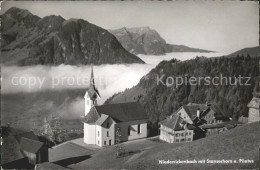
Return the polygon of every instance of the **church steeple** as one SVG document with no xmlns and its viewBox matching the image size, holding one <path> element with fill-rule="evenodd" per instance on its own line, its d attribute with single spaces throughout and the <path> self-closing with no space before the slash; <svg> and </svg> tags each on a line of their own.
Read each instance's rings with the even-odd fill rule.
<svg viewBox="0 0 260 170">
<path fill-rule="evenodd" d="M 93 65 L 91 65 L 91 73 L 90 78 L 89 87 L 86 93 L 84 99 L 85 97 L 85 115 L 87 115 L 90 110 L 93 106 L 97 105 L 97 101 L 98 95 L 100 98 L 100 95 L 96 87 L 95 88 L 94 74 L 93 69 Z"/>
<path fill-rule="evenodd" d="M 91 65 L 91 74 L 89 87 L 88 92 L 89 96 L 92 101 L 96 100 L 99 95 L 100 98 L 100 95 L 96 87 L 95 86 L 94 76 L 93 69 L 93 65 Z"/>
</svg>

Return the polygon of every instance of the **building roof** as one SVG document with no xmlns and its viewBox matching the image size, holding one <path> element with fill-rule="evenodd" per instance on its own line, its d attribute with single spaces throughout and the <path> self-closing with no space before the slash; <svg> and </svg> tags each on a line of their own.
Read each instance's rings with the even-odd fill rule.
<svg viewBox="0 0 260 170">
<path fill-rule="evenodd" d="M 89 115 L 85 116 L 84 121 L 86 123 L 99 123 L 99 124 L 104 122 L 106 118 L 106 116 L 101 117 L 104 114 L 112 118 L 114 121 L 119 122 L 126 122 L 131 121 L 148 119 L 148 117 L 144 109 L 139 103 L 135 102 L 131 102 L 129 103 L 109 104 L 105 105 L 97 106 L 92 107 L 92 108 L 88 114 Z"/>
<path fill-rule="evenodd" d="M 259 98 L 253 97 L 253 98 L 249 103 L 247 106 L 250 108 L 254 108 L 258 110 L 259 110 Z"/>
<path fill-rule="evenodd" d="M 92 124 L 93 124 L 102 116 L 97 112 L 96 107 L 92 107 L 89 112 L 84 118 L 83 120 L 85 123 Z"/>
<path fill-rule="evenodd" d="M 100 118 L 96 121 L 96 124 L 101 126 L 107 119 L 109 116 L 108 115 L 102 114 Z"/>
<path fill-rule="evenodd" d="M 182 119 L 181 116 L 177 115 L 178 114 L 174 114 L 170 116 L 158 123 L 169 128 L 176 131 L 183 130 L 184 130 L 184 125 L 188 123 Z M 195 127 L 193 126 L 188 125 L 187 128 L 190 130 L 194 130 L 189 128 L 191 128 Z"/>
<path fill-rule="evenodd" d="M 30 139 L 22 137 L 21 139 L 21 143 L 20 146 L 21 150 L 22 150 L 32 153 L 37 153 L 44 144 L 44 143 Z"/>
<path fill-rule="evenodd" d="M 201 113 L 201 115 L 208 113 L 209 109 L 213 110 L 215 112 L 214 115 L 217 118 L 221 118 L 225 117 L 228 118 L 228 116 L 223 113 L 219 108 L 217 105 L 213 104 L 212 104 L 208 106 L 205 104 L 198 104 L 194 103 L 190 103 L 185 106 L 183 106 L 184 109 L 192 120 L 194 120 L 197 116 L 197 112 L 198 108 L 200 109 Z"/>
<path fill-rule="evenodd" d="M 219 128 L 228 127 L 226 128 L 233 126 L 231 127 L 235 127 L 237 123 L 238 122 L 232 121 L 228 121 L 226 122 L 214 124 L 205 124 L 200 126 L 200 128 L 205 129 L 210 129 Z"/>
<path fill-rule="evenodd" d="M 125 122 L 137 120 L 141 120 L 148 119 L 148 117 L 144 109 L 139 103 L 135 102 L 130 102 L 128 103 L 110 104 L 107 105 L 95 106 L 98 113 L 101 114 L 105 114 L 109 116 L 117 122 Z"/>
<path fill-rule="evenodd" d="M 17 143 L 21 143 L 21 139 L 22 137 L 33 140 L 38 141 L 39 141 L 38 136 L 36 135 L 31 131 L 27 132 L 21 134 L 15 135 L 15 139 L 19 142 Z"/>
<path fill-rule="evenodd" d="M 221 118 L 225 117 L 228 118 L 229 116 L 222 112 L 218 106 L 214 104 L 213 103 L 210 107 L 210 109 L 211 109 L 215 112 L 214 116 L 217 118 Z"/>
<path fill-rule="evenodd" d="M 190 103 L 188 104 L 183 106 L 184 109 L 192 120 L 193 120 L 197 117 L 197 113 L 198 107 L 202 113 L 203 112 L 207 109 L 209 109 L 207 108 L 209 107 L 204 104 L 200 104 Z"/>
</svg>

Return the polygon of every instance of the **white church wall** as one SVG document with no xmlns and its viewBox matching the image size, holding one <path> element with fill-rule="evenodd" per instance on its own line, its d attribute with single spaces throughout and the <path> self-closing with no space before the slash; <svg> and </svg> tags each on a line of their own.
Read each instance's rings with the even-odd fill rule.
<svg viewBox="0 0 260 170">
<path fill-rule="evenodd" d="M 84 143 L 89 144 L 94 144 L 96 143 L 96 139 L 94 138 L 96 138 L 95 133 L 96 129 L 96 125 L 90 125 L 86 123 L 84 123 Z"/>
</svg>

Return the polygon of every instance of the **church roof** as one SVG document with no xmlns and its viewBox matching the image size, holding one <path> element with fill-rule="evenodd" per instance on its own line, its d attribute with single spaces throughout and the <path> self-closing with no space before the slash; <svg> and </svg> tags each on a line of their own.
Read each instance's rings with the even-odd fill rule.
<svg viewBox="0 0 260 170">
<path fill-rule="evenodd" d="M 96 123 L 102 124 L 106 119 L 109 115 L 114 121 L 119 122 L 127 122 L 131 121 L 148 119 L 148 117 L 144 109 L 139 103 L 135 102 L 131 102 L 129 103 L 109 104 L 105 105 L 97 106 L 92 107 L 89 113 L 85 116 L 84 121 L 86 123 L 93 123 L 98 124 Z M 102 116 L 103 114 L 107 116 Z"/>
<path fill-rule="evenodd" d="M 111 104 L 110 104 L 98 106 L 95 106 L 96 109 L 99 114 L 105 114 L 109 116 L 115 120 L 117 122 L 126 122 L 130 121 L 139 120 L 148 119 L 148 117 L 144 109 L 139 103 L 135 102 L 131 102 L 127 103 Z"/>
<path fill-rule="evenodd" d="M 109 116 L 104 114 L 100 115 L 102 116 L 94 123 L 101 126 L 106 120 Z"/>
<path fill-rule="evenodd" d="M 95 107 L 92 107 L 89 112 L 84 118 L 83 121 L 86 123 L 90 124 L 94 124 L 101 116 L 97 111 Z"/>
</svg>

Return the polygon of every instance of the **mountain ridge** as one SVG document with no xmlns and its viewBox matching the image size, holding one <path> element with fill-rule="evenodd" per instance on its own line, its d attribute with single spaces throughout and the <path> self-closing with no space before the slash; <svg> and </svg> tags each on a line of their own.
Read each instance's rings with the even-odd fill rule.
<svg viewBox="0 0 260 170">
<path fill-rule="evenodd" d="M 157 55 L 163 55 L 167 53 L 174 52 L 214 52 L 212 51 L 195 48 L 188 47 L 183 45 L 168 44 L 160 35 L 156 30 L 149 28 L 151 27 L 145 26 L 147 27 L 136 27 L 128 28 L 124 27 L 119 29 L 109 30 L 118 40 L 126 50 L 134 54 Z"/>
<path fill-rule="evenodd" d="M 1 45 L 2 49 L 2 56 L 1 63 L 7 64 L 30 65 L 38 65 L 36 64 L 48 65 L 71 64 L 71 65 L 88 64 L 94 64 L 98 65 L 103 64 L 140 63 L 145 63 L 140 58 L 126 51 L 113 35 L 106 30 L 89 22 L 82 19 L 72 19 L 66 20 L 60 16 L 51 15 L 41 18 L 32 14 L 27 10 L 20 9 L 13 6 L 1 15 L 2 26 L 2 41 Z M 16 61 L 12 61 L 13 58 Z"/>
</svg>

